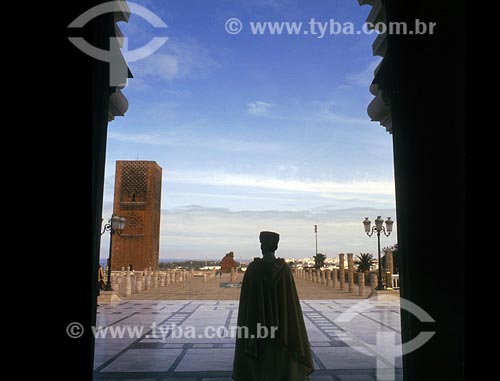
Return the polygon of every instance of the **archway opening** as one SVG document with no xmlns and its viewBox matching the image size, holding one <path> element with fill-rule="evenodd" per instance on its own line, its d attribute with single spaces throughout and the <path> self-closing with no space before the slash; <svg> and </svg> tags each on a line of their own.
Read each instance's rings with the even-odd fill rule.
<svg viewBox="0 0 500 381">
<path fill-rule="evenodd" d="M 354 321 L 340 318 L 360 301 L 349 288 L 347 277 L 359 278 L 341 269 L 351 266 L 347 255 L 342 259 L 339 254 L 372 254 L 377 261 L 377 243 L 364 235 L 362 222 L 365 217 L 395 216 L 392 146 L 391 136 L 370 122 L 365 109 L 374 97 L 368 90 L 379 60 L 370 54 L 375 35 L 362 30 L 369 11 L 354 4 L 317 1 L 301 4 L 297 1 L 244 2 L 234 5 L 181 1 L 143 4 L 167 23 L 168 42 L 152 55 L 129 65 L 135 77 L 124 91 L 131 105 L 125 118 L 110 123 L 103 218 L 116 212 L 115 161 L 155 162 L 163 169 L 158 250 L 150 252 L 159 259 L 158 267 L 134 264 L 135 290 L 139 271 L 144 290 L 148 277 L 156 277 L 159 286 L 161 279 L 154 271 L 175 270 L 163 293 L 154 293 L 155 280 L 149 280 L 151 291 L 123 297 L 120 303 L 100 306 L 97 323 L 105 327 L 126 327 L 136 323 L 148 328 L 143 335 L 117 341 L 96 340 L 95 377 L 148 378 L 187 376 L 210 378 L 230 377 L 231 342 L 222 336 L 210 341 L 203 337 L 190 338 L 150 337 L 153 323 L 165 327 L 172 323 L 205 329 L 211 317 L 214 326 L 229 328 L 236 320 L 238 287 L 221 287 L 220 283 L 237 284 L 244 274 L 223 274 L 224 283 L 209 275 L 207 280 L 192 261 L 211 262 L 217 267 L 225 253 L 232 251 L 241 270 L 259 253 L 258 233 L 263 230 L 279 231 L 282 237 L 277 255 L 292 261 L 317 367 L 315 375 L 326 377 L 357 373 L 372 377 L 380 360 L 387 368 L 401 368 L 400 360 L 378 356 L 370 346 L 376 337 L 376 328 L 385 327 L 400 341 L 398 301 L 388 301 L 385 309 L 375 302 L 373 310 L 360 312 Z M 138 238 L 141 224 L 138 214 L 141 206 L 134 193 L 124 205 L 129 222 L 123 236 L 113 236 L 114 259 L 123 254 L 125 242 Z M 153 36 L 150 25 L 129 22 L 123 29 L 129 37 L 129 48 L 145 43 Z M 319 272 L 313 271 L 317 254 L 326 254 L 325 266 Z M 103 235 L 101 262 L 106 267 L 110 247 Z M 118 268 L 115 281 L 119 293 L 128 275 Z M 141 248 L 131 245 L 132 256 L 124 258 L 125 263 L 133 263 Z M 213 287 L 214 298 L 206 296 L 202 304 L 196 296 Z M 397 244 L 395 231 L 381 245 L 390 246 Z M 347 367 L 340 359 L 354 356 L 360 361 Z M 333 286 L 332 270 L 338 271 L 338 293 Z M 217 299 L 223 292 L 236 297 L 229 302 Z M 366 291 L 361 297 L 368 297 L 373 284 Z M 358 281 L 352 290 L 360 292 Z M 345 290 L 339 288 L 343 277 Z M 172 297 L 173 292 L 186 298 Z M 198 368 L 187 365 L 198 362 Z"/>
</svg>

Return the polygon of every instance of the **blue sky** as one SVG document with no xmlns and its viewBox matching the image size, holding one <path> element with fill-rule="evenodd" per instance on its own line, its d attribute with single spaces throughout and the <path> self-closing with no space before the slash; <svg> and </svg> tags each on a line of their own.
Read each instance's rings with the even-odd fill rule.
<svg viewBox="0 0 500 381">
<path fill-rule="evenodd" d="M 256 21 L 292 21 L 308 23 L 311 18 L 321 21 L 332 19 L 361 26 L 369 12 L 370 7 L 360 7 L 356 1 L 334 0 L 251 0 L 233 1 L 211 0 L 136 1 L 156 14 L 169 26 L 166 30 L 157 30 L 138 16 L 132 15 L 128 23 L 120 23 L 120 28 L 128 39 L 129 49 L 139 48 L 156 36 L 167 36 L 169 41 L 148 58 L 128 64 L 134 76 L 123 91 L 130 105 L 125 117 L 119 117 L 109 124 L 103 218 L 107 219 L 112 212 L 115 160 L 155 160 L 163 169 L 162 216 L 160 250 L 160 258 L 220 258 L 229 250 L 240 260 L 259 255 L 258 233 L 262 230 L 278 231 L 282 236 L 278 256 L 305 258 L 314 254 L 313 224 L 318 224 L 318 250 L 332 257 L 341 252 L 376 252 L 376 241 L 364 235 L 361 221 L 366 215 L 373 219 L 378 215 L 395 217 L 392 139 L 378 123 L 370 122 L 365 109 L 373 97 L 368 90 L 378 59 L 371 55 L 372 35 L 325 35 L 323 39 L 312 35 L 252 35 L 248 23 Z M 243 31 L 236 35 L 227 34 L 224 27 L 226 20 L 235 16 L 243 22 Z M 107 257 L 108 237 L 103 237 L 101 257 Z M 382 245 L 395 244 L 396 236 L 383 239 Z"/>
</svg>

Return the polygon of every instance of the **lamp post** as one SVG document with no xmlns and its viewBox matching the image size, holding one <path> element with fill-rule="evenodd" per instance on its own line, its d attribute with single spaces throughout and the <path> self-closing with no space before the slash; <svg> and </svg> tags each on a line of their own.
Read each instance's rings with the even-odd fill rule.
<svg viewBox="0 0 500 381">
<path fill-rule="evenodd" d="M 110 231 L 109 253 L 108 260 L 108 265 L 107 282 L 105 286 L 104 291 L 113 291 L 111 284 L 111 269 L 112 247 L 113 236 L 116 232 L 120 236 L 125 226 L 126 218 L 124 217 L 120 217 L 116 215 L 112 215 L 111 219 L 108 222 L 104 227 L 101 233 L 101 237 L 106 231 Z"/>
<path fill-rule="evenodd" d="M 319 254 L 318 253 L 317 235 L 317 225 L 314 225 L 315 239 L 315 255 Z"/>
<path fill-rule="evenodd" d="M 394 220 L 393 222 L 389 216 L 385 222 L 385 228 L 383 225 L 384 221 L 379 215 L 375 221 L 375 226 L 371 227 L 371 222 L 367 216 L 363 222 L 365 231 L 365 232 L 370 238 L 376 230 L 377 234 L 378 244 L 378 284 L 375 290 L 384 290 L 385 287 L 382 281 L 382 268 L 381 264 L 380 243 L 380 234 L 382 231 L 387 238 L 391 234 Z"/>
</svg>

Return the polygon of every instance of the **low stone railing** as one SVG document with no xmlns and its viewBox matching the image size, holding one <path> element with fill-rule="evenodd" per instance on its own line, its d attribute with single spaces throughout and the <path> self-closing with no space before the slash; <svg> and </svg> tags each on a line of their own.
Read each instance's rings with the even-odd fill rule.
<svg viewBox="0 0 500 381">
<path fill-rule="evenodd" d="M 334 290 L 345 290 L 345 276 L 341 276 L 339 269 L 322 269 L 324 270 L 310 269 L 296 268 L 293 272 L 296 278 L 310 281 L 324 287 L 332 288 Z M 347 271 L 347 293 L 358 293 L 360 297 L 366 295 L 367 291 L 365 279 L 365 274 L 358 272 L 357 275 L 357 290 L 355 289 L 354 272 L 352 271 Z M 370 280 L 370 285 L 376 284 L 376 275 L 372 274 L 375 278 Z"/>
<path fill-rule="evenodd" d="M 166 270 L 160 271 L 147 269 L 142 271 L 127 270 L 115 271 L 111 271 L 111 285 L 114 292 L 121 296 L 127 297 L 135 294 L 162 287 L 167 287 L 177 283 L 188 281 L 196 277 L 202 277 L 204 282 L 215 277 L 216 273 L 215 270 L 207 271 L 181 270 Z"/>
</svg>

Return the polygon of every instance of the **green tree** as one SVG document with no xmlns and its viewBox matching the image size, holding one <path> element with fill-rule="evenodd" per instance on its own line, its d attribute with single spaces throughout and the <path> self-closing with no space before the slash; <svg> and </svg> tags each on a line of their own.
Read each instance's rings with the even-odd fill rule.
<svg viewBox="0 0 500 381">
<path fill-rule="evenodd" d="M 318 269 L 322 268 L 326 259 L 326 255 L 321 253 L 318 253 L 314 256 L 313 257 L 315 261 L 315 268 Z"/>
<path fill-rule="evenodd" d="M 360 272 L 370 271 L 376 261 L 373 255 L 368 253 L 359 253 L 361 254 L 356 256 L 357 259 L 353 263 L 357 266 L 357 270 Z"/>
</svg>

